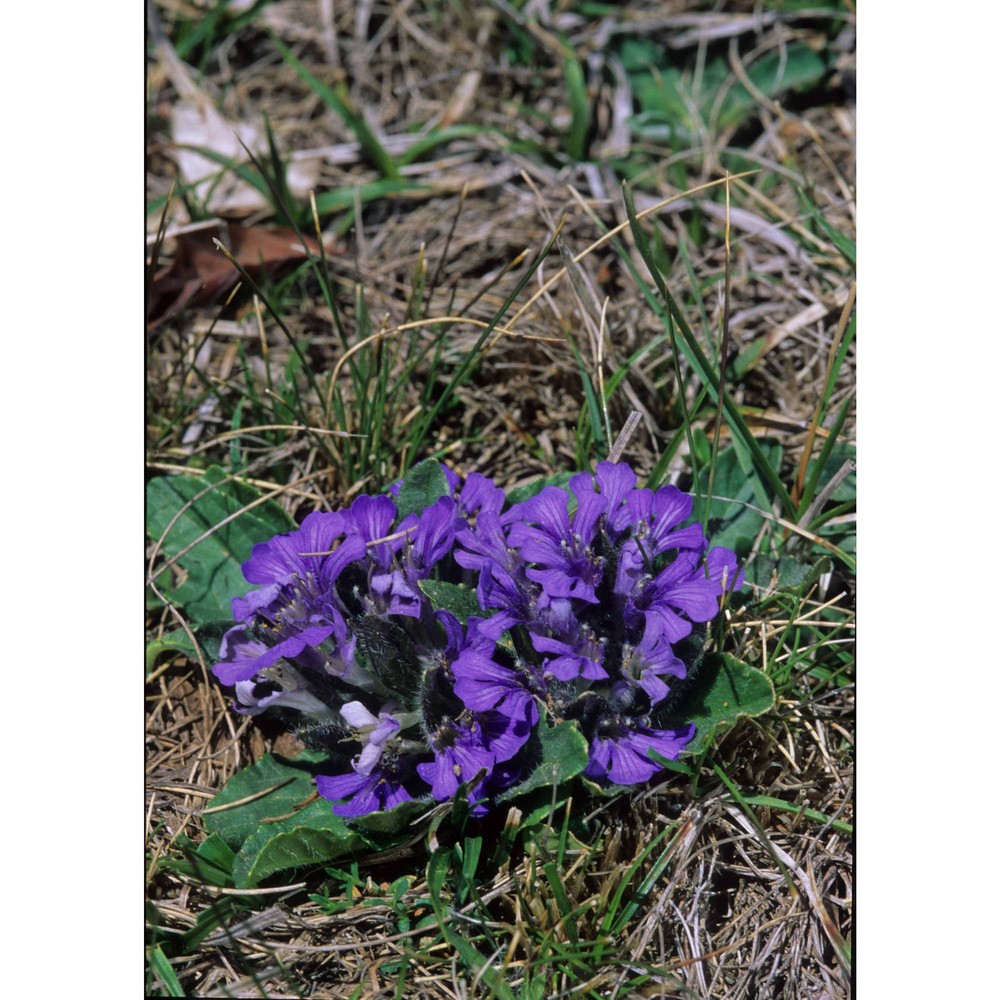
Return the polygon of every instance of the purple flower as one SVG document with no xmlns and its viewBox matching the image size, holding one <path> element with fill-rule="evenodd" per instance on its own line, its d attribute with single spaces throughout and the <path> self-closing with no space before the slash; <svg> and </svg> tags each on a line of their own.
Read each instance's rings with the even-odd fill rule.
<svg viewBox="0 0 1000 1000">
<path fill-rule="evenodd" d="M 692 622 L 708 622 L 719 612 L 719 599 L 722 594 L 721 581 L 708 575 L 699 552 L 689 549 L 678 554 L 677 558 L 653 579 L 640 580 L 629 600 L 645 617 L 648 624 L 652 618 L 671 644 L 691 634 Z M 730 560 L 721 556 L 716 561 L 720 575 Z M 733 566 L 736 557 L 730 552 Z"/>
<path fill-rule="evenodd" d="M 645 782 L 662 767 L 647 754 L 650 748 L 667 759 L 675 760 L 694 736 L 696 728 L 692 723 L 675 730 L 656 730 L 614 716 L 600 720 L 590 746 L 590 760 L 583 774 L 596 779 L 608 779 L 616 784 L 629 785 Z"/>
<path fill-rule="evenodd" d="M 594 479 L 598 489 L 606 504 L 604 514 L 605 522 L 610 534 L 615 538 L 630 525 L 630 512 L 625 505 L 630 496 L 635 492 L 636 475 L 627 464 L 613 463 L 605 461 L 599 463 L 594 477 L 577 477 L 579 490 L 594 490 Z"/>
<path fill-rule="evenodd" d="M 434 566 L 451 551 L 458 519 L 456 503 L 449 497 L 442 497 L 418 514 L 411 514 L 402 521 L 396 531 L 403 539 L 396 559 L 379 566 L 384 572 L 375 573 L 370 580 L 376 613 L 420 617 L 424 601 L 418 582 L 429 577 Z"/>
<path fill-rule="evenodd" d="M 245 626 L 240 624 L 226 631 L 221 640 L 219 654 L 220 659 L 213 667 L 213 672 L 220 682 L 227 686 L 251 679 L 257 671 L 257 662 L 269 649 L 263 643 L 249 637 Z"/>
<path fill-rule="evenodd" d="M 516 723 L 498 712 L 488 712 L 444 723 L 431 735 L 430 742 L 435 755 L 433 762 L 417 764 L 417 772 L 432 788 L 432 796 L 440 802 L 455 796 L 461 782 L 471 782 L 479 775 L 479 780 L 468 790 L 469 801 L 474 803 L 483 799 L 487 785 L 497 765 L 513 758 L 528 739 L 531 730 L 525 721 Z M 483 815 L 488 810 L 482 805 L 473 810 L 474 815 Z M 510 778 L 505 774 L 500 774 L 501 783 L 506 783 Z"/>
<path fill-rule="evenodd" d="M 417 764 L 417 773 L 430 785 L 433 797 L 438 801 L 450 799 L 456 792 L 461 783 L 471 781 L 479 774 L 481 778 L 470 792 L 474 800 L 479 797 L 486 779 L 492 771 L 495 760 L 494 756 L 486 746 L 481 728 L 475 723 L 465 726 L 455 722 L 445 722 L 429 738 L 435 756 L 433 762 Z"/>
<path fill-rule="evenodd" d="M 741 588 L 744 581 L 744 574 L 742 569 L 738 569 L 738 561 L 736 555 L 730 550 L 723 547 L 715 547 L 709 551 L 706 560 L 707 576 L 714 582 L 718 582 L 725 593 L 731 593 Z"/>
<path fill-rule="evenodd" d="M 489 513 L 498 514 L 502 508 L 505 500 L 504 491 L 487 478 L 478 473 L 471 473 L 466 479 L 465 483 L 457 493 L 453 494 L 457 500 L 460 514 L 467 519 L 475 514 Z"/>
<path fill-rule="evenodd" d="M 538 710 L 528 681 L 526 668 L 515 670 L 502 665 L 479 651 L 470 648 L 463 651 L 451 666 L 455 681 L 454 692 L 468 708 L 480 712 L 494 710 L 517 722 L 524 722 L 533 727 L 538 721 Z"/>
<path fill-rule="evenodd" d="M 247 638 L 245 627 L 241 625 L 227 631 L 220 646 L 220 661 L 215 664 L 212 671 L 221 682 L 228 685 L 247 680 L 283 659 L 294 659 L 311 647 L 320 646 L 334 631 L 334 624 L 316 624 L 297 631 L 293 627 L 290 634 L 282 639 L 280 630 L 274 629 L 274 635 L 277 640 L 272 646 Z"/>
<path fill-rule="evenodd" d="M 337 816 L 356 817 L 391 808 L 422 793 L 444 802 L 464 785 L 476 815 L 484 814 L 491 798 L 520 778 L 534 759 L 524 751 L 544 707 L 552 719 L 574 720 L 589 743 L 588 777 L 618 784 L 640 784 L 661 769 L 649 753 L 674 760 L 695 735 L 693 723 L 670 731 L 652 728 L 674 683 L 689 671 L 673 646 L 718 613 L 721 601 L 744 581 L 736 556 L 722 547 L 709 551 L 702 527 L 689 522 L 693 500 L 673 486 L 638 490 L 635 473 L 624 463 L 599 462 L 594 472 L 573 475 L 565 490 L 550 486 L 504 511 L 505 493 L 476 472 L 464 481 L 446 469 L 448 495 L 401 519 L 391 496 L 360 496 L 342 512 L 310 514 L 298 529 L 254 547 L 243 571 L 255 588 L 232 603 L 236 625 L 224 635 L 214 672 L 221 682 L 235 686 L 235 711 L 253 716 L 273 707 L 301 713 L 312 723 L 298 730 L 309 747 L 328 753 L 334 774 L 317 777 L 317 786 Z M 456 617 L 459 591 L 446 585 L 474 583 L 483 616 Z M 442 586 L 422 592 L 422 581 L 435 578 Z"/>
<path fill-rule="evenodd" d="M 627 644 L 623 650 L 622 674 L 638 683 L 648 697 L 652 706 L 666 698 L 670 688 L 663 680 L 664 675 L 684 679 L 687 675 L 687 668 L 681 659 L 677 657 L 655 619 L 646 624 L 642 638 L 635 646 Z"/>
<path fill-rule="evenodd" d="M 685 528 L 678 527 L 690 514 L 693 502 L 691 497 L 671 485 L 654 492 L 647 490 L 634 490 L 626 500 L 623 517 L 626 511 L 632 534 L 623 545 L 619 557 L 615 591 L 618 595 L 629 595 L 644 577 L 651 574 L 659 557 L 672 550 L 692 551 L 700 554 L 704 550 L 705 540 L 701 525 L 693 524 Z"/>
<path fill-rule="evenodd" d="M 575 642 L 569 643 L 547 636 L 531 633 L 531 639 L 535 649 L 543 653 L 554 653 L 559 655 L 542 660 L 542 669 L 562 681 L 570 681 L 579 677 L 589 680 L 600 680 L 608 677 L 608 672 L 601 666 L 606 645 L 595 636 L 591 630 L 581 627 Z"/>
<path fill-rule="evenodd" d="M 413 798 L 406 790 L 396 774 L 387 770 L 378 769 L 366 775 L 356 772 L 335 776 L 318 775 L 315 779 L 318 790 L 321 796 L 333 802 L 332 810 L 335 815 L 347 818 L 367 815 L 374 812 L 385 811 Z"/>
<path fill-rule="evenodd" d="M 510 524 L 507 544 L 519 548 L 522 558 L 537 565 L 526 570 L 527 577 L 539 583 L 547 595 L 553 598 L 575 598 L 591 603 L 597 603 L 595 589 L 601 578 L 600 564 L 591 548 L 600 516 L 607 507 L 607 499 L 593 492 L 591 475 L 584 473 L 571 478 L 569 485 L 577 499 L 577 508 L 571 521 L 568 511 L 569 496 L 565 490 L 548 486 L 535 496 L 511 508 L 503 518 Z"/>
<path fill-rule="evenodd" d="M 496 608 L 511 612 L 523 623 L 532 615 L 532 608 L 540 593 L 539 585 L 527 579 L 525 562 L 516 550 L 508 547 L 506 533 L 500 517 L 493 511 L 485 510 L 479 514 L 475 528 L 460 527 L 456 534 L 456 540 L 462 548 L 455 547 L 454 559 L 462 568 L 481 571 L 476 593 L 482 609 Z"/>
<path fill-rule="evenodd" d="M 242 566 L 246 580 L 265 587 L 265 595 L 274 595 L 282 585 L 290 585 L 301 596 L 311 598 L 328 592 L 332 584 L 348 564 L 364 555 L 364 548 L 356 539 L 345 537 L 350 521 L 341 513 L 314 512 L 306 517 L 299 529 L 253 546 L 250 559 Z"/>
<path fill-rule="evenodd" d="M 393 552 L 401 546 L 402 539 L 394 539 L 390 542 L 382 542 L 391 534 L 391 528 L 396 516 L 396 506 L 389 497 L 381 495 L 373 497 L 368 495 L 360 495 L 354 501 L 349 509 L 342 514 L 348 526 L 370 547 L 371 555 L 379 565 L 387 565 Z"/>
</svg>

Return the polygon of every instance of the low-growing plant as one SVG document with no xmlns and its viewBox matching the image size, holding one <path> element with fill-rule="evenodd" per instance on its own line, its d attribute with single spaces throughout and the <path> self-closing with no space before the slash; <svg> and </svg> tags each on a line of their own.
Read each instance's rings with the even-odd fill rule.
<svg viewBox="0 0 1000 1000">
<path fill-rule="evenodd" d="M 388 495 L 359 497 L 346 510 L 310 513 L 299 528 L 254 545 L 242 573 L 253 589 L 233 586 L 233 537 L 271 522 L 257 513 L 236 517 L 212 551 L 219 565 L 189 560 L 197 504 L 175 523 L 191 525 L 167 551 L 192 570 L 175 594 L 200 618 L 194 629 L 211 640 L 216 678 L 235 689 L 234 710 L 241 714 L 281 713 L 308 749 L 292 761 L 268 757 L 232 779 L 205 813 L 205 825 L 238 851 L 233 867 L 236 886 L 251 886 L 282 868 L 315 864 L 365 846 L 384 849 L 408 833 L 410 822 L 438 803 L 461 799 L 473 818 L 542 789 L 546 794 L 578 778 L 594 792 L 646 782 L 688 751 L 705 752 L 719 726 L 770 709 L 774 690 L 764 674 L 722 651 L 723 630 L 711 625 L 728 601 L 737 601 L 743 575 L 730 548 L 709 545 L 701 525 L 691 520 L 692 498 L 672 486 L 641 490 L 629 465 L 602 461 L 592 473 L 557 477 L 509 495 L 475 472 L 464 481 L 435 461 L 416 466 Z M 228 588 L 237 624 L 220 634 L 219 611 Z M 176 495 L 199 497 L 194 482 Z"/>
</svg>

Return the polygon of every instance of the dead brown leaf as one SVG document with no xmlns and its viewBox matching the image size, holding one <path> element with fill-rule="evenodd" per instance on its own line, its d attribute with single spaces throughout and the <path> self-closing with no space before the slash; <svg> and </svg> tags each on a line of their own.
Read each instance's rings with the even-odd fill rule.
<svg viewBox="0 0 1000 1000">
<path fill-rule="evenodd" d="M 292 229 L 250 226 L 220 219 L 195 229 L 187 227 L 175 236 L 174 260 L 154 277 L 147 321 L 150 330 L 176 316 L 187 306 L 209 304 L 219 301 L 233 289 L 241 275 L 214 244 L 216 239 L 226 246 L 237 262 L 255 279 L 265 274 L 272 278 L 288 265 L 301 261 L 311 254 L 319 255 L 320 247 L 307 237 L 304 244 Z"/>
</svg>

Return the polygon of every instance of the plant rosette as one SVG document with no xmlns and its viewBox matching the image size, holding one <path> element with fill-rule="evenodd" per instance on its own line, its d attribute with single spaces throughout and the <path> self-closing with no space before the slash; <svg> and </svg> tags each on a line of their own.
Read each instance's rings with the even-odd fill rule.
<svg viewBox="0 0 1000 1000">
<path fill-rule="evenodd" d="M 641 490 L 629 465 L 606 462 L 570 478 L 564 487 L 542 484 L 513 503 L 488 478 L 474 472 L 464 480 L 438 463 L 424 462 L 384 496 L 360 496 L 343 511 L 310 513 L 298 529 L 254 546 L 242 572 L 254 589 L 231 601 L 236 624 L 223 635 L 214 675 L 236 691 L 232 708 L 241 714 L 282 713 L 323 763 L 314 783 L 335 816 L 354 820 L 412 802 L 452 800 L 461 789 L 475 815 L 484 815 L 497 800 L 540 785 L 539 767 L 552 768 L 560 781 L 579 773 L 600 785 L 644 784 L 692 743 L 699 725 L 683 718 L 677 695 L 704 647 L 705 628 L 744 578 L 732 550 L 709 546 L 700 523 L 689 523 L 693 499 L 674 486 Z"/>
</svg>

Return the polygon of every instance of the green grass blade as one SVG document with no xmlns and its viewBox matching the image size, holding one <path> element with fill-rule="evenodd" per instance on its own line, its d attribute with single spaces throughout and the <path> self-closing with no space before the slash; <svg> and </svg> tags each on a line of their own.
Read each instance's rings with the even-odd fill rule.
<svg viewBox="0 0 1000 1000">
<path fill-rule="evenodd" d="M 857 258 L 857 250 L 856 243 L 838 230 L 829 222 L 809 195 L 801 189 L 797 190 L 800 203 L 815 223 L 830 240 L 852 268 L 856 268 Z"/>
<path fill-rule="evenodd" d="M 720 380 L 686 321 L 678 305 L 664 283 L 662 276 L 651 255 L 637 217 L 631 192 L 627 184 L 623 184 L 627 214 L 639 253 L 653 277 L 659 291 L 682 336 L 685 355 L 703 384 L 708 386 L 713 400 L 718 406 L 720 393 Z M 730 396 L 722 393 L 722 404 L 733 435 L 748 451 L 759 474 L 769 485 L 783 512 L 792 513 L 795 509 L 790 496 L 774 469 L 770 465 L 747 426 L 737 406 Z"/>
<path fill-rule="evenodd" d="M 831 827 L 836 830 L 849 836 L 853 836 L 854 829 L 852 824 L 832 818 L 823 813 L 813 809 L 787 802 L 781 799 L 765 795 L 744 796 L 744 801 L 749 805 L 758 805 L 803 816 L 807 818 Z"/>
<path fill-rule="evenodd" d="M 384 178 L 395 180 L 401 179 L 399 169 L 394 159 L 384 147 L 359 110 L 353 106 L 344 85 L 332 88 L 322 82 L 301 63 L 273 32 L 269 32 L 272 42 L 285 60 L 324 103 L 341 118 L 357 139 L 365 156 Z"/>
<path fill-rule="evenodd" d="M 479 357 L 480 351 L 512 304 L 516 300 L 555 245 L 562 223 L 560 223 L 545 245 L 537 255 L 482 332 L 449 382 L 427 414 L 423 418 L 410 439 L 417 446 L 423 441 L 437 416 L 451 400 L 456 390 L 470 374 Z M 408 457 L 411 462 L 417 457 L 413 448 Z"/>
<path fill-rule="evenodd" d="M 356 186 L 325 192 L 316 196 L 317 211 L 323 216 L 347 209 L 353 209 L 357 202 L 364 204 L 387 198 L 394 194 L 419 192 L 429 190 L 427 185 L 401 178 L 389 178 L 363 183 Z"/>
<path fill-rule="evenodd" d="M 422 156 L 443 144 L 456 139 L 471 138 L 482 135 L 488 135 L 502 140 L 506 137 L 499 129 L 489 126 L 466 124 L 457 124 L 438 129 L 434 129 L 416 138 L 406 151 L 398 155 L 396 162 L 401 167 L 414 162 Z"/>
<path fill-rule="evenodd" d="M 440 895 L 447 875 L 450 858 L 450 852 L 439 852 L 431 856 L 427 868 L 428 895 L 433 910 L 438 920 L 438 928 L 445 939 L 456 951 L 464 964 L 476 973 L 477 977 L 488 987 L 492 995 L 504 1000 L 517 1000 L 516 996 L 501 976 L 498 971 L 469 940 L 452 928 L 450 916 L 445 907 Z"/>
<path fill-rule="evenodd" d="M 208 147 L 191 144 L 177 144 L 175 148 L 191 151 L 218 164 L 226 170 L 220 171 L 220 178 L 228 170 L 255 189 L 267 199 L 270 195 L 270 189 L 259 171 L 244 163 Z M 189 185 L 187 189 L 193 189 L 197 185 Z"/>
<path fill-rule="evenodd" d="M 568 341 L 579 371 L 586 402 L 586 406 L 592 438 L 598 444 L 604 447 L 605 453 L 610 446 L 606 445 L 606 439 L 601 418 L 601 409 L 598 402 L 596 393 L 578 345 L 572 335 L 567 334 Z"/>
<path fill-rule="evenodd" d="M 583 69 L 580 62 L 574 57 L 567 56 L 564 60 L 563 66 L 568 100 L 570 105 L 571 117 L 570 126 L 565 138 L 566 152 L 572 160 L 579 162 L 586 158 L 586 137 L 589 126 L 590 106 Z"/>
<path fill-rule="evenodd" d="M 620 911 L 623 898 L 630 885 L 632 879 L 639 870 L 646 859 L 667 835 L 672 827 L 666 827 L 637 856 L 621 879 L 612 897 L 609 901 L 600 932 L 602 940 L 598 945 L 595 954 L 595 963 L 599 963 L 603 955 L 604 942 L 610 935 L 619 934 L 627 922 L 627 917 L 621 916 L 625 911 Z M 625 909 L 631 913 L 638 904 L 634 899 Z M 647 884 L 648 878 L 643 884 Z"/>
<path fill-rule="evenodd" d="M 807 480 L 799 506 L 798 518 L 800 518 L 808 508 L 816 494 L 818 483 L 830 454 L 837 443 L 848 414 L 854 401 L 853 392 L 841 406 L 818 455 L 813 461 L 813 468 Z"/>
<path fill-rule="evenodd" d="M 556 863 L 550 861 L 543 865 L 543 871 L 550 885 L 557 904 L 564 928 L 574 947 L 578 946 L 579 942 L 576 925 L 573 919 L 573 908 L 566 893 L 562 880 L 562 876 Z"/>
<path fill-rule="evenodd" d="M 171 964 L 164 954 L 159 944 L 149 950 L 149 966 L 163 984 L 167 996 L 176 997 L 183 997 L 187 995 L 180 983 Z"/>
</svg>

